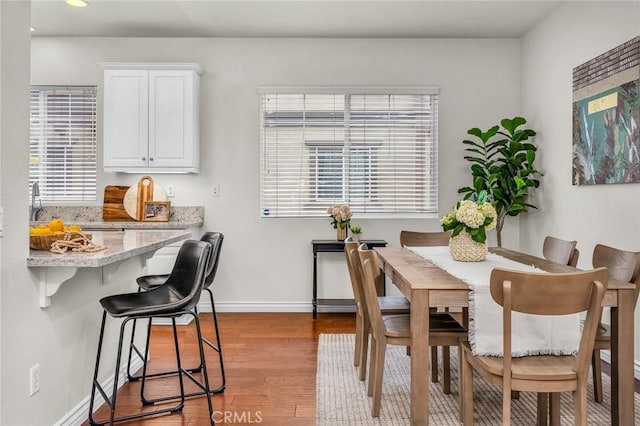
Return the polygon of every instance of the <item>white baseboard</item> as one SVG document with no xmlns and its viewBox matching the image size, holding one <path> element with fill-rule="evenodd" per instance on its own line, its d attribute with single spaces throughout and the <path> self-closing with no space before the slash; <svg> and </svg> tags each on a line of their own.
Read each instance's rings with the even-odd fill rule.
<svg viewBox="0 0 640 426">
<path fill-rule="evenodd" d="M 90 394 L 86 397 L 69 412 L 54 424 L 54 426 L 80 426 L 87 421 L 88 417 L 90 401 Z M 127 382 L 126 375 L 126 364 L 121 366 L 118 381 L 119 385 L 118 388 L 122 387 Z M 108 395 L 113 391 L 113 376 L 111 378 L 100 384 Z M 135 371 L 139 370 L 143 365 L 142 358 L 136 357 L 131 363 L 132 370 Z M 94 409 L 96 410 L 102 406 L 104 402 L 104 400 L 99 392 L 96 392 L 96 398 L 94 404 Z"/>
<path fill-rule="evenodd" d="M 600 355 L 602 360 L 606 362 L 610 365 L 611 363 L 610 351 L 606 350 L 602 350 Z M 640 380 L 640 361 L 636 360 L 634 360 L 634 378 Z"/>
<path fill-rule="evenodd" d="M 311 302 L 227 302 L 220 302 L 216 301 L 216 311 L 219 312 L 312 312 L 312 306 Z M 198 310 L 201 312 L 211 312 L 211 306 L 208 297 L 203 297 L 198 306 Z"/>
</svg>

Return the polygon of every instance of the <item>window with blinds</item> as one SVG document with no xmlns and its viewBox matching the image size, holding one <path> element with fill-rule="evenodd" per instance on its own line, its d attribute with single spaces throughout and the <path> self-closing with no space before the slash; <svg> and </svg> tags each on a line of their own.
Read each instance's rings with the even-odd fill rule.
<svg viewBox="0 0 640 426">
<path fill-rule="evenodd" d="M 44 202 L 67 202 L 96 200 L 97 159 L 96 114 L 96 96 L 97 90 L 95 86 L 86 87 L 32 86 L 30 98 L 30 152 L 29 175 L 30 192 L 34 182 L 38 182 L 40 190 L 40 199 Z"/>
<path fill-rule="evenodd" d="M 283 93 L 277 89 L 263 89 L 260 98 L 261 128 L 261 216 L 266 217 L 326 217 L 328 207 L 337 203 L 347 204 L 360 217 L 416 217 L 437 216 L 437 152 L 438 138 L 437 125 L 438 95 L 436 89 L 407 89 L 384 93 L 360 89 L 351 91 L 323 89 L 323 93 L 307 93 L 303 90 Z"/>
</svg>

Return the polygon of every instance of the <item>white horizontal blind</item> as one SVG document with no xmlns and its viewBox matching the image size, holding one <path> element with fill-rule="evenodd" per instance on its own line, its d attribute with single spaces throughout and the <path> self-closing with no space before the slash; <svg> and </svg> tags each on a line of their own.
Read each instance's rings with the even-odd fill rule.
<svg viewBox="0 0 640 426">
<path fill-rule="evenodd" d="M 31 112 L 29 184 L 31 189 L 33 182 L 38 182 L 40 189 L 40 198 L 43 202 L 96 201 L 97 160 L 96 115 L 96 87 L 71 87 L 31 86 Z"/>
<path fill-rule="evenodd" d="M 265 93 L 261 95 L 261 216 L 266 217 L 326 217 L 326 207 L 338 203 L 347 204 L 362 217 L 411 217 L 417 214 L 437 213 L 437 93 L 380 94 L 346 93 L 323 93 L 318 94 L 308 93 Z"/>
</svg>

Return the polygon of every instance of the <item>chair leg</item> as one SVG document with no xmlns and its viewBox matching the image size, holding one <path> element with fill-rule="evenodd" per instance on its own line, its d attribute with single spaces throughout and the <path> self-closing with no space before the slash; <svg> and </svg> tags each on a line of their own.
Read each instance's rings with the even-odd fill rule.
<svg viewBox="0 0 640 426">
<path fill-rule="evenodd" d="M 558 392 L 550 394 L 550 409 L 549 413 L 550 423 L 551 426 L 560 426 L 560 411 L 561 413 L 560 398 L 561 394 Z"/>
<path fill-rule="evenodd" d="M 376 352 L 375 371 L 374 375 L 373 390 L 372 413 L 372 417 L 379 417 L 381 401 L 382 387 L 386 349 L 386 342 L 376 342 L 377 347 Z M 371 369 L 374 370 L 373 366 Z"/>
<path fill-rule="evenodd" d="M 363 324 L 362 326 L 363 319 L 361 315 L 356 311 L 356 318 L 355 337 L 354 360 L 354 366 L 359 367 L 361 360 L 361 355 L 363 344 Z M 359 308 L 357 306 L 356 310 Z"/>
<path fill-rule="evenodd" d="M 472 426 L 474 421 L 473 416 L 473 370 L 471 365 L 467 359 L 466 351 L 462 350 L 460 354 L 463 358 L 462 365 L 462 382 L 463 404 L 460 405 L 463 412 L 463 424 L 466 426 Z"/>
<path fill-rule="evenodd" d="M 451 394 L 450 363 L 450 346 L 442 346 L 443 356 L 443 394 Z"/>
<path fill-rule="evenodd" d="M 214 424 L 214 420 L 213 405 L 211 400 L 211 396 L 212 392 L 210 388 L 209 383 L 208 371 L 206 365 L 206 360 L 204 350 L 202 343 L 204 341 L 201 330 L 200 323 L 198 316 L 195 314 L 193 314 L 196 327 L 197 335 L 199 343 L 199 349 L 201 361 L 203 378 L 204 384 L 203 392 L 207 400 L 209 413 L 210 424 L 213 426 Z M 223 369 L 222 363 L 220 368 Z M 213 299 L 212 301 L 212 309 L 213 307 Z M 223 387 L 224 385 L 224 377 L 223 379 Z M 220 358 L 221 363 L 223 358 Z"/>
<path fill-rule="evenodd" d="M 438 347 L 436 346 L 431 346 L 431 382 L 438 382 Z"/>
<path fill-rule="evenodd" d="M 367 387 L 367 394 L 369 397 L 373 396 L 374 388 L 375 372 L 377 367 L 376 366 L 377 359 L 378 343 L 374 336 L 371 336 L 370 348 L 369 367 L 369 377 Z"/>
<path fill-rule="evenodd" d="M 118 378 L 120 370 L 120 365 L 122 361 L 122 354 L 126 324 L 134 319 L 130 317 L 124 319 L 120 327 L 119 339 L 117 349 L 112 395 L 109 397 L 98 382 L 97 378 L 106 318 L 106 311 L 104 311 L 99 341 L 98 351 L 90 404 L 90 409 L 89 420 L 91 425 L 99 425 L 112 424 L 156 415 L 164 413 L 173 413 L 182 411 L 184 404 L 184 390 L 181 384 L 181 399 L 178 405 L 153 411 L 146 411 L 141 413 L 119 417 L 115 418 L 115 414 L 117 402 Z M 92 413 L 93 409 L 93 400 L 96 388 L 100 392 L 110 410 L 109 420 L 101 421 L 96 421 L 93 417 Z M 141 377 L 143 386 L 146 379 L 144 372 Z M 181 371 L 178 358 L 178 371 Z M 179 357 L 178 350 L 176 346 L 177 357 Z M 146 361 L 143 367 L 143 371 L 146 366 Z M 177 337 L 175 340 L 177 346 Z"/>
<path fill-rule="evenodd" d="M 539 392 L 537 395 L 537 426 L 548 426 L 549 409 L 548 405 L 549 401 L 549 393 Z"/>
<path fill-rule="evenodd" d="M 577 390 L 573 392 L 573 400 L 575 420 L 575 426 L 587 426 L 587 395 L 586 388 L 583 384 L 579 383 Z"/>
<path fill-rule="evenodd" d="M 105 310 L 103 313 L 100 332 L 99 336 L 97 352 L 93 378 L 92 383 L 90 398 L 89 413 L 89 423 L 92 425 L 96 425 L 100 424 L 93 419 L 93 409 L 96 389 L 98 389 L 106 403 L 110 406 L 110 402 L 106 395 L 103 391 L 98 382 L 98 374 L 101 355 L 101 352 L 104 334 L 106 318 L 107 314 Z"/>
<path fill-rule="evenodd" d="M 592 368 L 594 391 L 594 400 L 599 403 L 602 403 L 603 399 L 603 394 L 602 375 L 600 354 L 600 350 L 594 350 L 592 354 Z"/>
<path fill-rule="evenodd" d="M 368 323 L 365 317 L 362 324 L 362 346 L 360 354 L 359 371 L 359 381 L 365 381 L 367 369 L 367 360 L 369 348 L 370 332 L 370 326 Z M 373 339 L 371 339 L 371 349 L 371 353 L 373 353 Z"/>
<path fill-rule="evenodd" d="M 137 321 L 135 318 L 133 321 L 131 337 L 129 345 L 129 350 L 127 362 L 127 377 L 129 381 L 135 381 L 139 380 L 141 376 L 136 376 L 131 373 L 131 363 L 132 359 L 133 351 L 135 351 L 138 357 L 142 359 L 143 358 L 142 354 L 139 349 L 135 345 L 134 340 Z M 141 288 L 139 287 L 137 292 L 141 292 Z M 148 327 L 148 332 L 150 329 Z"/>
<path fill-rule="evenodd" d="M 208 288 L 204 288 L 209 294 L 212 311 L 212 317 L 215 335 L 216 339 L 216 343 L 214 344 L 205 337 L 201 337 L 202 340 L 207 346 L 218 354 L 220 371 L 221 377 L 221 383 L 218 387 L 211 389 L 211 393 L 215 394 L 223 392 L 226 386 L 226 378 L 223 359 L 223 355 L 220 335 L 215 305 L 212 291 Z"/>
</svg>

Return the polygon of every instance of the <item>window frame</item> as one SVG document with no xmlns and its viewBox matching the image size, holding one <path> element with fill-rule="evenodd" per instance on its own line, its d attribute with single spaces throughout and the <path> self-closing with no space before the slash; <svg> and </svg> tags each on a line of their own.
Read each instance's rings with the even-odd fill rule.
<svg viewBox="0 0 640 426">
<path fill-rule="evenodd" d="M 266 155 L 264 151 L 266 121 L 264 103 L 264 96 L 271 95 L 298 95 L 302 96 L 319 95 L 335 95 L 349 97 L 349 101 L 345 100 L 343 116 L 340 111 L 333 110 L 329 113 L 345 120 L 340 123 L 344 128 L 344 140 L 341 144 L 334 141 L 327 142 L 315 140 L 303 140 L 304 147 L 331 146 L 356 147 L 367 146 L 370 150 L 375 149 L 375 144 L 370 141 L 360 138 L 349 141 L 351 120 L 349 107 L 351 95 L 383 96 L 394 95 L 422 95 L 432 103 L 428 118 L 429 128 L 428 135 L 422 145 L 426 150 L 429 158 L 422 170 L 424 176 L 421 181 L 428 189 L 423 199 L 430 207 L 428 211 L 362 212 L 352 208 L 359 218 L 439 218 L 438 207 L 438 125 L 439 87 L 330 87 L 326 86 L 318 87 L 275 87 L 267 86 L 258 88 L 258 97 L 260 120 L 260 217 L 283 217 L 296 218 L 323 217 L 327 214 L 316 212 L 309 214 L 299 209 L 295 215 L 289 214 L 280 214 L 272 215 L 266 211 L 263 205 L 264 197 L 265 160 Z M 344 158 L 343 169 L 343 196 L 349 191 L 348 180 L 350 155 Z M 296 117 L 303 116 L 306 109 L 285 112 L 284 118 L 289 120 L 287 124 L 291 126 L 296 123 Z M 325 201 L 314 195 L 314 202 L 300 202 L 307 205 L 314 204 L 326 206 L 331 202 L 331 198 Z M 309 184 L 313 189 L 314 194 L 318 193 L 317 184 Z M 375 166 L 372 161 L 370 154 L 369 167 L 372 171 Z M 368 194 L 370 199 L 372 192 L 370 185 Z M 424 112 L 425 108 L 415 111 Z"/>
<path fill-rule="evenodd" d="M 97 187 L 98 162 L 97 143 L 97 108 L 98 90 L 97 85 L 31 85 L 30 89 L 29 196 L 31 200 L 33 183 L 38 181 L 40 193 L 39 199 L 42 205 L 76 205 L 81 203 L 96 202 L 98 194 Z M 62 114 L 55 110 L 55 103 L 48 105 L 48 97 L 55 96 L 68 96 L 70 102 L 75 96 L 82 102 L 78 105 L 70 104 L 68 114 Z M 61 124 L 60 117 L 68 117 L 66 124 Z M 56 150 L 62 161 L 55 161 Z M 73 141 L 80 142 L 75 148 Z M 65 146 L 64 138 L 69 138 Z M 53 183 L 56 179 L 63 183 Z M 50 122 L 49 116 L 55 117 Z M 73 165 L 74 158 L 78 159 Z"/>
</svg>

